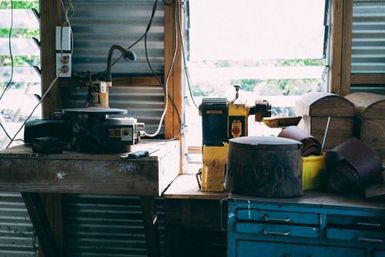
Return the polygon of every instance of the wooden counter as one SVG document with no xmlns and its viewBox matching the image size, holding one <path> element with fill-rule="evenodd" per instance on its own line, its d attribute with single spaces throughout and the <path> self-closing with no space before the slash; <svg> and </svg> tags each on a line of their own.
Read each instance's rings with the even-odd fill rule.
<svg viewBox="0 0 385 257">
<path fill-rule="evenodd" d="M 134 195 L 145 196 L 160 196 L 161 194 L 179 173 L 179 167 L 180 154 L 178 141 L 154 140 L 142 140 L 140 144 L 134 145 L 131 151 L 142 150 L 148 150 L 152 154 L 148 157 L 135 160 L 121 159 L 121 154 L 87 154 L 75 152 L 66 152 L 62 154 L 38 155 L 32 152 L 31 148 L 23 145 L 0 151 L 0 191 L 33 192 L 58 193 L 116 194 Z"/>
</svg>

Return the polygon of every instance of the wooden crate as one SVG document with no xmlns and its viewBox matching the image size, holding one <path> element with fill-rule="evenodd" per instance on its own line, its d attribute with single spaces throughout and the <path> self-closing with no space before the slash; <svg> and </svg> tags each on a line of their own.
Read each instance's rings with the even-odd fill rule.
<svg viewBox="0 0 385 257">
<path fill-rule="evenodd" d="M 366 144 L 378 153 L 381 159 L 385 159 L 385 96 L 377 94 L 369 93 L 358 92 L 347 95 L 345 98 L 352 102 L 354 104 L 356 113 L 356 120 L 357 128 L 356 133 L 359 138 Z"/>
<path fill-rule="evenodd" d="M 335 94 L 327 93 L 315 92 L 306 94 L 296 101 L 295 110 L 297 115 L 302 116 L 302 119 L 298 126 L 316 138 L 322 143 L 323 138 L 329 115 L 331 117 L 329 125 L 329 128 L 325 142 L 324 151 L 328 151 L 353 136 L 354 116 L 354 105 L 346 99 Z"/>
</svg>

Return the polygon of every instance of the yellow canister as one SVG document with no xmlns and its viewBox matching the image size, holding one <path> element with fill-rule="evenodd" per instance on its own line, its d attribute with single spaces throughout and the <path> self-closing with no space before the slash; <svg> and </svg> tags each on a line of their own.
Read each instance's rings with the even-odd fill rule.
<svg viewBox="0 0 385 257">
<path fill-rule="evenodd" d="M 315 155 L 304 157 L 302 157 L 302 178 L 303 190 L 318 189 L 320 186 L 320 178 L 322 170 L 325 168 L 325 154 L 323 153 L 322 155 L 318 156 L 313 156 Z"/>
</svg>

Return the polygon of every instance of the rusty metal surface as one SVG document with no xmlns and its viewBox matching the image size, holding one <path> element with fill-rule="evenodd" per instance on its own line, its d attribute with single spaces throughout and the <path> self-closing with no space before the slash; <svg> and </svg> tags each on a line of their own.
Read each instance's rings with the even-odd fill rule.
<svg viewBox="0 0 385 257">
<path fill-rule="evenodd" d="M 380 181 L 380 174 L 383 169 L 381 160 L 377 154 L 371 149 L 359 140 L 355 138 L 351 138 L 328 152 L 326 156 L 326 169 L 329 173 L 328 183 L 329 187 L 335 191 L 343 193 L 356 192 L 362 192 L 366 186 L 367 186 Z"/>
</svg>

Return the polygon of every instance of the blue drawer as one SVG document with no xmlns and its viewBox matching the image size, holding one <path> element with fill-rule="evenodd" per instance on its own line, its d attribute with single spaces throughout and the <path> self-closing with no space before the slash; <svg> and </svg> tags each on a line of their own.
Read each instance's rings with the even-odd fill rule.
<svg viewBox="0 0 385 257">
<path fill-rule="evenodd" d="M 273 223 L 296 224 L 303 224 L 318 225 L 320 220 L 318 214 L 308 213 L 295 212 L 277 211 L 264 210 L 254 209 L 238 209 L 236 214 L 237 220 L 243 221 L 247 221 L 266 222 Z"/>
<path fill-rule="evenodd" d="M 374 229 L 384 229 L 385 227 L 385 218 L 381 217 L 369 217 L 357 216 L 337 215 L 328 215 L 327 223 L 330 225 L 334 225 L 339 226 L 337 225 L 348 226 L 356 226 L 361 228 Z"/>
<path fill-rule="evenodd" d="M 374 253 L 374 257 L 385 257 L 385 251 L 375 251 Z"/>
<path fill-rule="evenodd" d="M 306 226 L 284 225 L 265 224 L 251 223 L 244 223 L 238 222 L 235 227 L 236 232 L 243 233 L 258 235 L 270 236 L 287 237 L 292 237 L 315 238 L 319 238 L 319 229 L 316 227 Z"/>
<path fill-rule="evenodd" d="M 289 244 L 269 242 L 249 241 L 237 241 L 236 257 L 329 257 L 333 256 L 338 257 L 361 257 L 365 256 L 365 250 L 358 248 L 331 247 L 327 247 L 312 245 L 305 245 Z"/>
<path fill-rule="evenodd" d="M 380 231 L 371 231 L 354 229 L 334 228 L 328 228 L 327 231 L 327 238 L 329 239 L 333 239 L 350 241 L 355 242 L 376 243 L 383 244 L 385 241 L 385 233 Z"/>
</svg>

